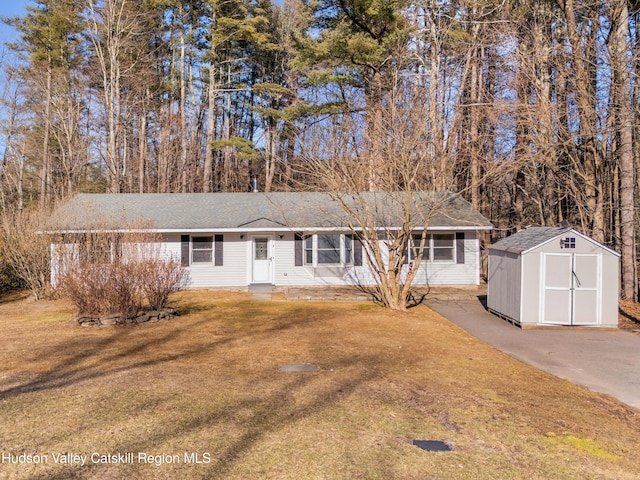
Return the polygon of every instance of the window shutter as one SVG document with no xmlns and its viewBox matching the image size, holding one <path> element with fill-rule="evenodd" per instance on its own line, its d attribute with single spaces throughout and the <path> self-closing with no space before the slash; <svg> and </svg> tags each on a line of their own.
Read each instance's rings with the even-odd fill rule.
<svg viewBox="0 0 640 480">
<path fill-rule="evenodd" d="M 363 246 L 360 239 L 360 235 L 353 235 L 353 256 L 354 266 L 363 266 Z"/>
<path fill-rule="evenodd" d="M 294 266 L 303 266 L 303 234 L 297 231 L 294 235 Z"/>
<path fill-rule="evenodd" d="M 184 266 L 189 266 L 190 254 L 190 235 L 181 235 L 181 264 Z"/>
<path fill-rule="evenodd" d="M 456 232 L 456 264 L 465 264 L 465 248 L 464 241 L 465 237 L 464 232 Z"/>
<path fill-rule="evenodd" d="M 214 266 L 223 266 L 223 234 L 219 234 L 214 236 Z"/>
</svg>

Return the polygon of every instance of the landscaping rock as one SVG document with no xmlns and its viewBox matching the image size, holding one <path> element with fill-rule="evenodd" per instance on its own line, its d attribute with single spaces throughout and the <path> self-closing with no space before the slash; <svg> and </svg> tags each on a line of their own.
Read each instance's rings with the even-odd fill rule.
<svg viewBox="0 0 640 480">
<path fill-rule="evenodd" d="M 148 322 L 155 323 L 161 320 L 167 320 L 172 319 L 178 316 L 177 312 L 172 308 L 164 308 L 166 309 L 142 312 L 135 316 L 131 317 L 120 314 L 114 314 L 101 317 L 91 317 L 84 315 L 79 316 L 75 319 L 78 325 L 85 327 L 93 326 L 108 327 L 119 325 L 125 325 L 130 326 Z"/>
</svg>

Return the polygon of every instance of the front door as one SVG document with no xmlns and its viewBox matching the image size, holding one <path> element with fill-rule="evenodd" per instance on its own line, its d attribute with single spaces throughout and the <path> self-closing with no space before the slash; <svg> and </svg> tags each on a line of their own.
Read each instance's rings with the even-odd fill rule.
<svg viewBox="0 0 640 480">
<path fill-rule="evenodd" d="M 252 239 L 252 283 L 272 283 L 272 238 L 269 236 L 259 236 Z"/>
</svg>

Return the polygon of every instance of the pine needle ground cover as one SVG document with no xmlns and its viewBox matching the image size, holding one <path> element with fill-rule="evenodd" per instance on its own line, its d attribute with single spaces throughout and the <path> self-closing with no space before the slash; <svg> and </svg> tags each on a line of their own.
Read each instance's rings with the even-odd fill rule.
<svg viewBox="0 0 640 480">
<path fill-rule="evenodd" d="M 134 327 L 83 328 L 70 325 L 71 307 L 62 301 L 36 302 L 17 300 L 0 303 L 0 478 L 33 479 L 209 478 L 232 479 L 548 479 L 552 478 L 635 479 L 640 471 L 640 412 L 603 395 L 597 394 L 526 366 L 489 347 L 422 305 L 404 314 L 390 312 L 368 303 L 261 302 L 239 293 L 199 291 L 174 294 L 169 303 L 183 313 L 179 319 Z M 413 445 L 414 440 L 445 441 L 452 451 L 430 453 Z M 318 368 L 284 369 L 280 367 L 309 364 Z"/>
</svg>

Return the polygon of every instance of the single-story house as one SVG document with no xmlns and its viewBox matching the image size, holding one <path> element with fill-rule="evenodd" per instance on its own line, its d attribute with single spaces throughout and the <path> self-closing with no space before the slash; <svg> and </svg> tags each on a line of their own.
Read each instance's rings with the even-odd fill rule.
<svg viewBox="0 0 640 480">
<path fill-rule="evenodd" d="M 188 269 L 191 287 L 250 287 L 257 284 L 278 286 L 375 285 L 375 279 L 358 236 L 358 218 L 366 208 L 379 231 L 379 242 L 385 242 L 385 233 L 398 228 L 403 222 L 402 193 L 368 192 L 338 197 L 327 193 L 309 192 L 255 193 L 77 194 L 54 213 L 51 230 L 62 235 L 52 236 L 52 255 L 56 255 L 58 241 L 67 244 L 80 233 L 103 227 L 108 217 L 109 229 L 124 231 L 140 219 L 161 237 L 162 246 L 166 253 L 180 259 Z M 409 212 L 419 234 L 427 226 L 426 247 L 414 285 L 476 285 L 480 283 L 480 248 L 479 233 L 492 229 L 492 224 L 459 195 L 454 193 L 413 192 Z M 52 261 L 52 283 L 56 283 L 56 262 Z"/>
<path fill-rule="evenodd" d="M 618 319 L 619 253 L 570 227 L 532 227 L 520 231 L 494 244 L 489 248 L 488 289 L 487 305 L 489 310 L 524 327 L 549 325 L 572 326 L 617 327 Z"/>
</svg>

